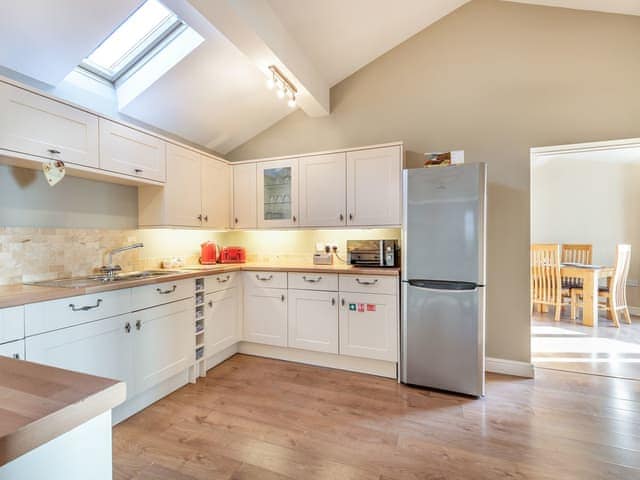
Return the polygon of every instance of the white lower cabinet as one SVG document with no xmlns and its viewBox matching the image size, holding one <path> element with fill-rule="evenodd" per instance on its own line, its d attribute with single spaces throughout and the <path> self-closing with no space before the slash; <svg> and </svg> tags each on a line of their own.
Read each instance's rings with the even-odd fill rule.
<svg viewBox="0 0 640 480">
<path fill-rule="evenodd" d="M 193 364 L 195 343 L 193 319 L 194 303 L 193 299 L 187 299 L 135 312 L 131 316 L 134 335 L 133 369 L 135 377 L 135 392 L 142 392 L 152 387 L 186 369 Z"/>
<path fill-rule="evenodd" d="M 288 291 L 288 347 L 338 354 L 338 292 L 299 290 L 292 289 Z"/>
<path fill-rule="evenodd" d="M 241 336 L 241 327 L 239 311 L 240 305 L 239 288 L 235 287 L 205 295 L 205 351 L 207 356 L 213 355 L 238 342 Z"/>
<path fill-rule="evenodd" d="M 135 390 L 132 357 L 133 347 L 132 320 L 130 313 L 118 316 L 79 325 L 33 336 L 27 337 L 25 347 L 27 360 L 48 365 L 94 375 L 125 381 L 127 385 L 127 395 L 129 399 Z"/>
<path fill-rule="evenodd" d="M 352 293 L 341 293 L 339 321 L 340 353 L 346 355 L 397 362 L 398 352 L 398 313 L 397 296 L 391 295 Z"/>
<path fill-rule="evenodd" d="M 244 302 L 244 340 L 251 342 L 287 347 L 287 290 L 279 288 L 254 288 L 245 289 Z"/>
<path fill-rule="evenodd" d="M 25 359 L 25 342 L 22 338 L 21 340 L 11 342 L 0 345 L 0 356 L 13 358 L 18 359 Z"/>
</svg>

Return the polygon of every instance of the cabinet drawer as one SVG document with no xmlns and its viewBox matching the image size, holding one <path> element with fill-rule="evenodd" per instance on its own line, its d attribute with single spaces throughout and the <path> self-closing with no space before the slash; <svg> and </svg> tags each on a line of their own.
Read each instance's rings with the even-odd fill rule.
<svg viewBox="0 0 640 480">
<path fill-rule="evenodd" d="M 3 309 L 0 309 L 0 344 L 24 338 L 25 329 L 24 326 L 24 307 L 22 306 Z"/>
<path fill-rule="evenodd" d="M 280 288 L 287 289 L 287 272 L 254 271 L 244 272 L 244 282 L 246 288 Z"/>
<path fill-rule="evenodd" d="M 117 290 L 67 298 L 51 301 L 25 305 L 25 335 L 29 336 L 76 325 L 129 312 L 131 304 L 131 289 L 125 289 Z"/>
<path fill-rule="evenodd" d="M 237 287 L 239 282 L 239 272 L 226 272 L 205 277 L 205 293 L 211 293 L 235 287 Z"/>
<path fill-rule="evenodd" d="M 395 276 L 352 275 L 345 275 L 341 274 L 339 277 L 339 291 L 344 292 L 371 293 L 397 295 L 399 279 Z"/>
<path fill-rule="evenodd" d="M 100 119 L 100 169 L 107 170 L 133 176 L 164 182 L 166 178 L 165 142 L 157 138 L 130 128 L 104 119 Z"/>
<path fill-rule="evenodd" d="M 0 345 L 0 356 L 13 358 L 18 359 L 25 359 L 25 343 L 24 338 L 20 340 L 11 342 Z"/>
<path fill-rule="evenodd" d="M 194 284 L 192 279 L 180 280 L 142 286 L 133 288 L 131 298 L 131 310 L 135 311 L 183 299 L 194 296 Z"/>
<path fill-rule="evenodd" d="M 52 158 L 55 151 L 55 158 L 70 163 L 98 168 L 98 118 L 88 113 L 16 87 L 0 83 L 0 148 L 45 158 Z"/>
<path fill-rule="evenodd" d="M 288 273 L 288 285 L 290 289 L 312 290 L 331 291 L 338 291 L 338 274 L 316 273 Z"/>
</svg>

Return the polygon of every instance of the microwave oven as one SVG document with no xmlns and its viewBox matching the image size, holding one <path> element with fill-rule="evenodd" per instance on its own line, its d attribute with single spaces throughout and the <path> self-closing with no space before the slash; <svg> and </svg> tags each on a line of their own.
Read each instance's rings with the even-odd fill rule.
<svg viewBox="0 0 640 480">
<path fill-rule="evenodd" d="M 399 248 L 397 240 L 347 240 L 347 263 L 351 265 L 361 266 L 382 267 L 395 267 L 399 266 Z"/>
</svg>

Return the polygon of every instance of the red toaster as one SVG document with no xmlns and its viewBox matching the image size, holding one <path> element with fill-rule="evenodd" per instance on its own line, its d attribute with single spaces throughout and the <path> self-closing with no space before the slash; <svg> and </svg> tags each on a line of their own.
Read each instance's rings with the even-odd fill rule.
<svg viewBox="0 0 640 480">
<path fill-rule="evenodd" d="M 222 247 L 220 255 L 220 263 L 246 263 L 246 251 L 244 247 L 237 247 L 231 246 L 229 247 Z"/>
</svg>

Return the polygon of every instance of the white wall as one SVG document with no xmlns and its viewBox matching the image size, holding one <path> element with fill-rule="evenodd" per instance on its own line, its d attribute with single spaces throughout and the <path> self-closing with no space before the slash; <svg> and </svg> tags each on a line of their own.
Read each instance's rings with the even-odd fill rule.
<svg viewBox="0 0 640 480">
<path fill-rule="evenodd" d="M 533 239 L 535 243 L 588 243 L 593 245 L 593 263 L 614 265 L 616 245 L 620 243 L 632 244 L 632 257 L 629 281 L 640 279 L 640 183 L 640 161 L 617 158 L 615 154 L 602 152 L 596 156 L 580 154 L 545 159 L 533 168 Z M 636 293 L 633 288 L 629 290 L 631 300 L 637 305 Z"/>
</svg>

